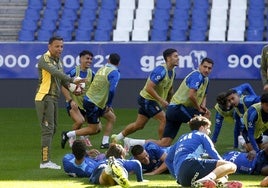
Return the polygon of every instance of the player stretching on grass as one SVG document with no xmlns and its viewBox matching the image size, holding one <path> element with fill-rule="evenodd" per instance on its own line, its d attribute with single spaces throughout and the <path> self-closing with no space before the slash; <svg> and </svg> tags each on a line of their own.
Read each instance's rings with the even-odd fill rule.
<svg viewBox="0 0 268 188">
<path fill-rule="evenodd" d="M 166 63 L 156 67 L 151 73 L 144 87 L 141 91 L 138 100 L 139 108 L 138 115 L 136 121 L 126 126 L 126 128 L 117 135 L 112 135 L 112 139 L 116 142 L 122 139 L 128 135 L 133 133 L 138 130 L 143 129 L 146 124 L 152 117 L 159 121 L 158 134 L 160 139 L 162 138 L 164 127 L 166 122 L 165 117 L 165 112 L 161 109 L 167 107 L 170 99 L 173 93 L 172 87 L 175 76 L 174 67 L 178 66 L 179 58 L 178 53 L 176 49 L 167 49 L 163 52 L 163 56 Z"/>
<path fill-rule="evenodd" d="M 80 59 L 80 65 L 79 65 L 67 72 L 68 75 L 72 77 L 77 77 L 86 78 L 87 82 L 85 83 L 85 87 L 82 93 L 76 94 L 64 88 L 62 90 L 66 100 L 66 106 L 68 113 L 73 120 L 74 122 L 73 127 L 72 125 L 73 130 L 77 130 L 80 129 L 85 121 L 85 117 L 86 113 L 83 107 L 83 99 L 85 95 L 85 93 L 88 89 L 95 75 L 95 74 L 91 69 L 90 67 L 92 63 L 93 59 L 93 53 L 87 50 L 83 50 L 79 55 Z M 116 118 L 114 112 L 113 114 L 113 110 L 108 110 L 110 111 L 105 112 L 102 117 L 106 118 L 106 123 L 105 130 L 101 145 L 101 149 L 110 147 L 109 146 L 109 135 L 111 134 L 112 128 Z M 82 138 L 85 142 L 87 146 L 91 146 L 91 144 L 88 138 L 83 136 L 82 137 Z M 73 142 L 76 138 L 74 137 L 69 138 L 70 148 Z"/>
<path fill-rule="evenodd" d="M 218 184 L 224 184 L 225 187 L 231 187 L 235 185 L 236 188 L 241 188 L 242 184 L 239 182 L 227 182 L 227 175 L 236 172 L 236 165 L 231 162 L 223 160 L 215 148 L 214 145 L 209 137 L 211 123 L 208 119 L 204 117 L 199 115 L 192 118 L 189 122 L 189 126 L 192 131 L 181 136 L 178 140 L 170 149 L 166 159 L 166 164 L 170 172 L 176 179 L 177 183 L 185 187 L 198 187 L 216 188 L 216 181 Z M 202 156 L 205 153 L 209 155 L 209 159 L 203 159 Z"/>
<path fill-rule="evenodd" d="M 63 149 L 68 139 L 72 137 L 79 136 L 93 135 L 99 133 L 101 129 L 101 123 L 99 118 L 105 113 L 112 111 L 112 107 L 111 107 L 116 88 L 120 78 L 120 74 L 118 68 L 120 60 L 120 56 L 116 53 L 112 53 L 109 57 L 108 62 L 106 65 L 98 70 L 89 88 L 86 92 L 83 103 L 83 107 L 86 111 L 86 119 L 88 123 L 88 126 L 77 130 L 71 131 L 62 131 L 61 145 Z"/>
</svg>

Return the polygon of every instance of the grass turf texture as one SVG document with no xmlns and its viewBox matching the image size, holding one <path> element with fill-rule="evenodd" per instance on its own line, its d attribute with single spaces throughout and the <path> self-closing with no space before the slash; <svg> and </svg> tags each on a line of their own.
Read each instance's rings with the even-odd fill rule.
<svg viewBox="0 0 268 188">
<path fill-rule="evenodd" d="M 41 156 L 40 143 L 40 130 L 37 119 L 35 109 L 6 109 L 0 109 L 0 115 L 1 119 L 0 124 L 1 129 L 0 160 L 0 187 L 8 187 L 10 188 L 25 187 L 29 188 L 36 187 L 40 188 L 45 187 L 53 188 L 72 187 L 78 188 L 83 187 L 103 187 L 89 184 L 88 178 L 71 178 L 66 175 L 63 170 L 39 169 L 39 165 Z M 67 143 L 65 149 L 61 149 L 60 144 L 60 133 L 64 130 L 70 130 L 72 122 L 67 114 L 65 109 L 60 109 L 59 114 L 59 125 L 53 141 L 52 156 L 52 161 L 62 165 L 61 160 L 64 154 L 72 152 Z M 142 183 L 137 183 L 134 175 L 130 175 L 131 187 L 180 187 L 170 175 L 143 176 L 150 182 Z M 230 121 L 225 121 L 217 143 L 216 147 L 220 154 L 232 149 L 233 137 L 233 123 Z M 116 125 L 114 126 L 113 133 L 119 133 L 125 125 L 136 119 L 136 109 L 115 109 L 115 113 L 117 117 Z M 154 120 L 150 120 L 144 129 L 133 134 L 129 137 L 138 138 L 157 138 L 157 122 Z M 259 187 L 259 183 L 263 178 L 263 176 L 244 175 L 230 175 L 229 180 L 238 180 L 242 182 L 244 187 Z M 94 148 L 99 149 L 102 137 L 102 133 L 89 137 Z M 183 124 L 177 136 L 189 131 L 187 124 Z M 214 111 L 212 111 L 212 123 L 214 120 Z M 100 150 L 102 153 L 106 150 Z"/>
</svg>

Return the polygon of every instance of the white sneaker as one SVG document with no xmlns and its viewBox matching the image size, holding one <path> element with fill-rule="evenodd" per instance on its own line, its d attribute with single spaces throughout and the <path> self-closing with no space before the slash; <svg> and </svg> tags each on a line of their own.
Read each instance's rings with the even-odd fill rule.
<svg viewBox="0 0 268 188">
<path fill-rule="evenodd" d="M 50 161 L 49 162 L 43 163 L 40 164 L 40 169 L 61 169 L 61 166 L 58 165 Z"/>
</svg>

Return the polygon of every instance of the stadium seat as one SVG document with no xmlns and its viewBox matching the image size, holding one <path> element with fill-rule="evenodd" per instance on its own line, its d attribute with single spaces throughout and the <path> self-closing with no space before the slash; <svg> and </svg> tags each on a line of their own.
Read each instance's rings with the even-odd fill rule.
<svg viewBox="0 0 268 188">
<path fill-rule="evenodd" d="M 57 20 L 59 16 L 58 10 L 56 9 L 46 8 L 43 13 L 43 19 L 53 20 Z"/>
<path fill-rule="evenodd" d="M 94 28 L 94 21 L 86 18 L 84 17 L 80 17 L 80 19 L 78 21 L 78 29 L 85 30 L 93 30 Z"/>
<path fill-rule="evenodd" d="M 265 6 L 265 1 L 263 0 L 249 0 L 248 5 L 249 3 L 249 8 L 258 8 L 256 9 L 260 8 L 263 8 L 264 10 Z"/>
<path fill-rule="evenodd" d="M 189 10 L 191 7 L 191 1 L 189 0 L 177 0 L 175 1 L 176 5 L 176 9 L 185 9 Z"/>
<path fill-rule="evenodd" d="M 171 7 L 171 1 L 169 0 L 156 0 L 156 4 L 155 7 L 161 9 L 170 9 Z"/>
<path fill-rule="evenodd" d="M 247 9 L 247 0 L 231 0 L 230 4 L 231 10 L 232 8 Z"/>
<path fill-rule="evenodd" d="M 245 31 L 244 29 L 237 29 L 239 28 L 231 29 L 229 27 L 227 35 L 227 41 L 244 41 Z"/>
<path fill-rule="evenodd" d="M 21 28 L 25 30 L 35 31 L 36 30 L 38 26 L 38 22 L 34 20 L 30 19 L 23 19 L 22 22 Z"/>
<path fill-rule="evenodd" d="M 132 31 L 132 41 L 148 41 L 149 39 L 149 31 L 147 30 L 135 29 L 133 30 Z"/>
<path fill-rule="evenodd" d="M 210 22 L 210 29 L 214 29 L 214 28 L 216 29 L 227 30 L 227 19 L 219 17 L 211 17 Z"/>
<path fill-rule="evenodd" d="M 136 10 L 136 17 L 134 18 L 139 19 L 146 19 L 151 20 L 152 18 L 152 10 L 148 9 L 143 9 L 139 8 L 137 9 Z"/>
<path fill-rule="evenodd" d="M 154 19 L 162 19 L 169 20 L 170 18 L 170 13 L 168 9 L 161 9 L 157 8 L 156 10 L 155 8 L 154 15 Z"/>
<path fill-rule="evenodd" d="M 109 9 L 114 10 L 117 8 L 117 0 L 102 0 L 101 3 L 101 8 Z"/>
<path fill-rule="evenodd" d="M 119 8 L 117 11 L 117 19 L 123 18 L 125 19 L 129 19 L 133 20 L 134 18 L 134 11 L 133 9 L 129 9 L 125 8 L 123 9 Z"/>
<path fill-rule="evenodd" d="M 78 0 L 65 0 L 64 3 L 64 8 L 73 9 L 77 10 L 78 9 L 80 8 L 80 1 Z"/>
<path fill-rule="evenodd" d="M 152 26 L 154 29 L 163 30 L 168 30 L 169 28 L 169 22 L 167 20 L 159 18 L 154 18 L 152 22 Z"/>
<path fill-rule="evenodd" d="M 37 33 L 37 41 L 48 41 L 49 40 L 52 35 L 53 37 L 53 32 L 49 30 L 47 30 L 39 29 Z"/>
<path fill-rule="evenodd" d="M 91 41 L 91 30 L 83 30 L 77 29 L 75 33 L 75 40 L 78 41 Z"/>
<path fill-rule="evenodd" d="M 98 7 L 98 0 L 83 0 L 83 8 L 87 10 L 94 9 L 92 10 L 96 10 Z"/>
<path fill-rule="evenodd" d="M 33 41 L 35 40 L 34 31 L 30 30 L 26 30 L 22 29 L 19 31 L 18 38 L 18 40 L 21 41 Z"/>
<path fill-rule="evenodd" d="M 102 30 L 111 31 L 113 28 L 113 24 L 111 20 L 99 18 L 97 22 L 97 29 Z"/>
<path fill-rule="evenodd" d="M 151 31 L 151 41 L 166 41 L 167 39 L 167 30 L 163 30 L 153 29 Z"/>
<path fill-rule="evenodd" d="M 212 4 L 211 9 L 217 8 L 226 9 L 226 11 L 229 7 L 229 0 L 212 0 Z"/>
<path fill-rule="evenodd" d="M 116 29 L 121 31 L 122 30 L 131 31 L 133 28 L 133 20 L 131 19 L 126 18 L 122 17 L 118 17 L 120 18 L 117 18 L 116 25 Z"/>
<path fill-rule="evenodd" d="M 29 19 L 31 19 L 37 21 L 40 19 L 40 11 L 37 9 L 31 8 L 27 8 L 25 11 L 25 13 L 24 18 Z"/>
<path fill-rule="evenodd" d="M 190 30 L 189 39 L 191 41 L 206 41 L 206 30 L 196 29 L 192 29 Z"/>
<path fill-rule="evenodd" d="M 41 10 L 43 7 L 43 0 L 28 0 L 28 8 L 39 10 Z"/>
<path fill-rule="evenodd" d="M 77 19 L 77 13 L 75 9 L 64 8 L 62 12 L 61 19 L 65 19 L 72 20 L 73 21 Z"/>
<path fill-rule="evenodd" d="M 148 9 L 153 10 L 154 8 L 154 0 L 138 0 L 138 8 L 143 9 Z"/>
<path fill-rule="evenodd" d="M 130 9 L 134 10 L 136 8 L 136 4 L 135 0 L 119 0 L 119 4 L 118 9 Z"/>
<path fill-rule="evenodd" d="M 127 30 L 126 30 L 117 29 L 113 30 L 113 41 L 117 41 L 126 42 L 130 40 L 130 32 Z"/>
<path fill-rule="evenodd" d="M 138 30 L 138 29 L 143 30 L 150 30 L 150 20 L 144 19 L 135 19 L 133 23 L 133 29 Z"/>
<path fill-rule="evenodd" d="M 55 9 L 59 10 L 61 8 L 62 4 L 61 5 L 61 0 L 46 0 L 46 7 L 51 9 Z"/>
<path fill-rule="evenodd" d="M 263 30 L 249 29 L 246 31 L 246 40 L 249 41 L 263 41 L 264 36 L 263 34 Z"/>
<path fill-rule="evenodd" d="M 51 20 L 43 18 L 41 22 L 41 27 L 39 27 L 43 30 L 46 30 L 55 31 L 56 27 L 56 20 Z"/>
<path fill-rule="evenodd" d="M 97 29 L 96 31 L 95 29 L 94 36 L 94 40 L 97 41 L 111 41 L 110 32 L 111 31 Z"/>
<path fill-rule="evenodd" d="M 170 32 L 170 41 L 186 41 L 187 39 L 187 35 L 186 30 L 180 29 L 175 29 L 177 30 L 172 29 Z"/>
<path fill-rule="evenodd" d="M 59 29 L 56 31 L 56 35 L 61 36 L 64 40 L 65 41 L 72 41 L 72 30 L 64 29 Z"/>
<path fill-rule="evenodd" d="M 203 8 L 208 9 L 209 7 L 209 0 L 193 0 L 193 8 Z"/>
<path fill-rule="evenodd" d="M 188 19 L 182 18 L 179 19 L 173 18 L 172 23 L 171 25 L 173 30 L 188 30 Z"/>
<path fill-rule="evenodd" d="M 188 21 L 189 17 L 189 10 L 187 9 L 180 8 L 176 8 L 175 10 L 174 8 L 173 14 L 173 18 L 176 19 L 187 19 Z"/>
<path fill-rule="evenodd" d="M 214 27 L 216 28 L 210 28 L 208 35 L 208 40 L 211 41 L 226 41 L 226 29 L 224 28 L 225 29 Z"/>
<path fill-rule="evenodd" d="M 110 21 L 114 19 L 115 15 L 115 11 L 111 9 L 109 9 L 101 8 L 98 15 L 99 17 L 99 19 L 104 19 L 102 20 L 106 19 L 104 20 L 110 20 Z"/>
<path fill-rule="evenodd" d="M 80 19 L 89 20 L 91 21 L 96 19 L 96 10 L 94 9 L 90 9 L 82 8 L 80 11 Z"/>
<path fill-rule="evenodd" d="M 76 23 L 72 20 L 62 18 L 61 20 L 60 18 L 59 27 L 58 25 L 59 29 L 65 30 L 63 29 L 69 30 L 73 30 L 74 28 L 74 23 Z"/>
</svg>

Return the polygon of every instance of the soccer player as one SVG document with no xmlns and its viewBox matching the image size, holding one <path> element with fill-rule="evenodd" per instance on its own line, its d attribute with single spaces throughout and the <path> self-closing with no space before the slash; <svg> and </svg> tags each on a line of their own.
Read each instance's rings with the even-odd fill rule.
<svg viewBox="0 0 268 188">
<path fill-rule="evenodd" d="M 133 133 L 138 130 L 143 129 L 146 124 L 150 118 L 154 118 L 159 121 L 158 134 L 160 139 L 162 137 L 164 128 L 166 122 L 165 117 L 165 113 L 162 108 L 166 108 L 173 93 L 173 83 L 175 76 L 175 71 L 174 69 L 177 65 L 178 67 L 179 57 L 178 53 L 176 49 L 166 49 L 163 53 L 164 61 L 165 59 L 165 64 L 158 66 L 153 70 L 148 78 L 144 87 L 140 92 L 138 99 L 139 109 L 137 117 L 135 122 L 131 123 L 125 127 L 126 128 L 117 135 L 112 135 L 112 139 L 116 142 L 122 139 L 128 135 Z"/>
<path fill-rule="evenodd" d="M 260 70 L 261 78 L 263 85 L 263 90 L 264 92 L 268 92 L 268 73 L 267 75 L 268 71 L 268 45 L 267 45 L 263 47 L 261 57 L 261 65 Z"/>
<path fill-rule="evenodd" d="M 94 170 L 89 180 L 91 182 L 89 183 L 104 185 L 114 185 L 118 184 L 122 187 L 130 187 L 130 183 L 128 179 L 128 173 L 131 172 L 135 174 L 136 174 L 137 181 L 140 182 L 144 181 L 143 179 L 141 163 L 137 160 L 133 160 L 135 159 L 130 160 L 124 159 L 126 154 L 126 152 L 123 147 L 119 144 L 114 144 L 112 143 L 106 153 L 106 158 L 109 159 L 99 163 L 98 167 Z"/>
<path fill-rule="evenodd" d="M 99 151 L 94 149 L 87 151 L 85 142 L 81 140 L 75 140 L 72 145 L 72 153 L 64 155 L 62 162 L 64 170 L 69 176 L 76 177 L 90 177 L 94 169 L 98 166 L 98 162 L 105 159 L 105 154 L 101 155 Z"/>
<path fill-rule="evenodd" d="M 226 175 L 234 173 L 236 170 L 236 165 L 233 163 L 228 161 L 224 161 L 215 148 L 214 145 L 209 137 L 211 122 L 205 117 L 200 115 L 193 117 L 189 122 L 189 126 L 192 132 L 184 134 L 177 141 L 170 149 L 165 162 L 171 174 L 175 177 L 177 182 L 182 186 L 190 187 L 216 187 L 216 180 L 228 186 Z M 209 155 L 209 159 L 203 159 L 202 156 L 205 153 Z M 241 183 L 237 182 L 238 187 L 242 187 Z"/>
<path fill-rule="evenodd" d="M 215 108 L 216 112 L 215 117 L 215 124 L 214 131 L 212 136 L 212 140 L 214 143 L 215 144 L 216 143 L 222 127 L 224 119 L 227 118 L 231 118 L 233 121 L 234 117 L 234 109 L 232 105 L 227 101 L 226 92 L 223 92 L 218 95 L 216 100 L 217 102 L 214 108 Z M 235 90 L 240 97 L 243 95 L 255 95 L 256 97 L 256 94 L 253 89 L 251 85 L 247 83 L 245 83 L 231 89 Z M 235 121 L 234 132 L 234 148 L 238 148 L 239 144 L 238 143 L 238 139 L 240 134 L 240 121 L 236 122 Z"/>
<path fill-rule="evenodd" d="M 151 140 L 161 146 L 167 147 L 171 145 L 173 140 L 176 136 L 179 130 L 182 123 L 187 123 L 195 115 L 201 114 L 207 117 L 209 117 L 211 113 L 206 106 L 206 98 L 209 82 L 208 76 L 211 72 L 214 64 L 213 60 L 208 58 L 204 58 L 201 62 L 199 66 L 199 70 L 193 71 L 187 75 L 173 96 L 169 105 L 166 112 L 166 125 L 164 131 L 163 137 L 159 140 Z"/>
<path fill-rule="evenodd" d="M 250 152 L 251 148 L 249 144 L 247 133 L 243 120 L 243 116 L 247 109 L 252 105 L 256 103 L 260 102 L 260 96 L 254 95 L 244 95 L 240 96 L 235 89 L 231 89 L 227 91 L 226 96 L 227 100 L 230 104 L 230 105 L 234 107 L 234 117 L 236 126 L 238 130 L 238 132 L 236 136 L 242 133 L 242 135 L 246 143 L 246 150 Z"/>
<path fill-rule="evenodd" d="M 86 113 L 83 107 L 83 99 L 85 95 L 85 93 L 88 89 L 96 73 L 92 71 L 90 67 L 92 63 L 93 59 L 93 53 L 87 50 L 82 50 L 79 55 L 80 59 L 80 64 L 69 71 L 66 73 L 71 77 L 77 77 L 86 78 L 87 80 L 85 84 L 85 87 L 82 93 L 77 94 L 70 91 L 64 88 L 62 90 L 66 100 L 66 105 L 67 111 L 70 117 L 73 119 L 74 123 L 72 127 L 73 130 L 77 130 L 80 129 L 85 121 L 85 117 Z M 101 145 L 101 149 L 108 148 L 109 146 L 109 136 L 111 133 L 112 128 L 116 118 L 114 112 L 113 114 L 113 110 L 110 110 L 105 113 L 104 113 L 102 117 L 106 118 L 106 123 L 105 130 Z M 88 146 L 92 146 L 88 138 L 83 136 L 82 137 L 82 138 Z M 73 142 L 76 138 L 74 137 L 69 138 L 70 148 Z"/>
<path fill-rule="evenodd" d="M 163 173 L 168 172 L 167 167 L 164 161 L 165 161 L 167 154 L 167 148 L 163 148 L 152 142 L 149 142 L 144 145 L 135 145 L 131 147 L 131 153 L 134 158 L 140 161 L 142 165 L 143 173 L 145 173 L 145 175 L 155 175 Z"/>
<path fill-rule="evenodd" d="M 257 153 L 263 148 L 264 148 L 266 143 L 263 143 L 262 138 L 263 140 L 263 135 L 266 134 L 267 136 L 268 128 L 268 93 L 263 93 L 260 100 L 261 102 L 254 104 L 248 108 L 243 117 L 243 119 L 245 126 L 245 134 L 247 137 L 253 149 L 253 150 L 249 151 L 252 156 L 253 159 Z"/>
<path fill-rule="evenodd" d="M 106 65 L 98 70 L 89 88 L 86 92 L 83 103 L 83 107 L 86 111 L 86 117 L 88 124 L 88 126 L 77 130 L 69 131 L 68 132 L 64 131 L 62 133 L 61 145 L 63 149 L 68 139 L 72 137 L 79 136 L 93 135 L 99 133 L 101 129 L 101 123 L 99 119 L 105 113 L 109 113 L 109 111 L 113 111 L 112 106 L 112 102 L 115 92 L 118 83 L 120 78 L 120 74 L 118 68 L 120 60 L 120 56 L 116 53 L 112 53 L 109 57 L 108 62 Z"/>
<path fill-rule="evenodd" d="M 67 89 L 70 82 L 71 83 L 78 84 L 85 81 L 84 79 L 80 79 L 72 78 L 67 75 L 63 73 L 63 63 L 60 57 L 63 50 L 63 38 L 58 36 L 54 36 L 49 39 L 48 46 L 48 51 L 39 58 L 38 63 L 38 70 L 39 78 L 36 96 L 35 97 L 35 105 L 37 113 L 41 128 L 41 153 L 42 157 L 41 161 L 40 168 L 61 169 L 61 166 L 56 164 L 51 161 L 51 150 L 53 137 L 56 132 L 58 120 L 58 102 L 62 85 Z"/>
<path fill-rule="evenodd" d="M 252 158 L 254 159 L 248 159 L 252 157 L 250 157 L 251 153 L 242 152 L 236 151 L 231 151 L 226 153 L 222 156 L 224 160 L 230 161 L 236 164 L 237 166 L 236 174 L 237 173 L 244 174 L 261 175 L 268 176 L 268 147 L 265 147 L 264 149 L 257 153 L 256 157 Z"/>
</svg>

